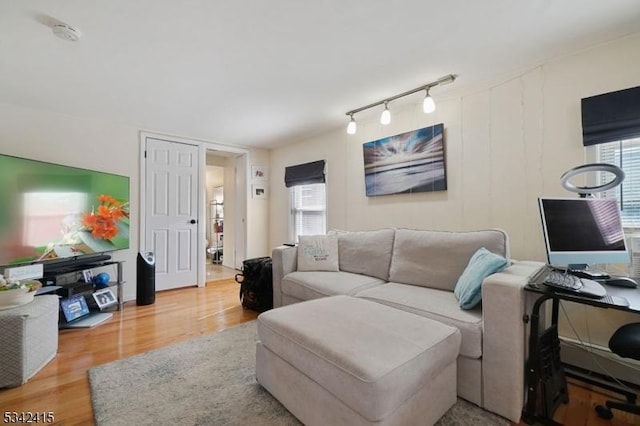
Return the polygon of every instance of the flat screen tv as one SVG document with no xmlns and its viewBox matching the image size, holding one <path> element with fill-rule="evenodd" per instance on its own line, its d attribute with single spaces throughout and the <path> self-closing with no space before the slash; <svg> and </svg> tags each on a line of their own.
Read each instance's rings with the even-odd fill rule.
<svg viewBox="0 0 640 426">
<path fill-rule="evenodd" d="M 583 269 L 588 265 L 616 263 L 630 263 L 630 258 L 626 246 L 618 202 L 614 199 L 590 198 L 540 198 L 539 203 L 549 264 L 560 266 L 568 265 L 572 269 Z"/>
<path fill-rule="evenodd" d="M 75 258 L 129 248 L 129 177 L 97 171 L 55 164 L 0 154 L 0 200 L 2 204 L 0 211 L 0 265 L 4 266 Z"/>
</svg>

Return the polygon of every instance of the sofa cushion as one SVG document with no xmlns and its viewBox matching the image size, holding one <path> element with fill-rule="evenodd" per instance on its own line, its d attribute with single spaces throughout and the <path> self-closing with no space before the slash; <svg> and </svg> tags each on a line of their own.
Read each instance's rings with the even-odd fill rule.
<svg viewBox="0 0 640 426">
<path fill-rule="evenodd" d="M 481 295 L 482 283 L 485 278 L 492 274 L 503 270 L 507 265 L 507 260 L 503 257 L 491 252 L 483 247 L 473 255 L 463 273 L 459 278 L 454 290 L 454 295 L 457 298 L 462 309 L 472 309 L 480 303 L 481 299 Z"/>
<path fill-rule="evenodd" d="M 356 297 L 373 301 L 422 316 L 458 328 L 462 336 L 460 355 L 472 358 L 480 358 L 482 354 L 482 312 L 480 308 L 469 310 L 460 309 L 458 302 L 452 292 L 397 283 L 389 283 L 357 292 Z"/>
<path fill-rule="evenodd" d="M 464 232 L 452 232 L 399 229 L 395 232 L 394 246 L 390 269 L 389 281 L 416 285 L 452 291 L 453 292 L 458 279 L 466 267 L 473 254 L 481 247 L 485 247 L 492 252 L 508 258 L 508 242 L 506 233 L 499 230 L 491 230 Z"/>
<path fill-rule="evenodd" d="M 297 267 L 299 271 L 339 271 L 338 248 L 338 243 L 337 236 L 333 235 L 309 235 L 305 236 L 299 236 Z"/>
<path fill-rule="evenodd" d="M 293 272 L 286 275 L 282 281 L 282 293 L 296 298 L 302 300 L 308 300 L 335 295 L 349 295 L 368 288 L 384 284 L 386 282 L 378 278 L 345 272 L 321 272 Z"/>
<path fill-rule="evenodd" d="M 350 232 L 334 231 L 338 238 L 339 264 L 340 270 L 353 273 L 362 274 L 379 278 L 386 281 L 389 277 L 389 269 L 391 261 L 395 231 L 392 229 L 381 229 L 383 230 Z"/>
</svg>

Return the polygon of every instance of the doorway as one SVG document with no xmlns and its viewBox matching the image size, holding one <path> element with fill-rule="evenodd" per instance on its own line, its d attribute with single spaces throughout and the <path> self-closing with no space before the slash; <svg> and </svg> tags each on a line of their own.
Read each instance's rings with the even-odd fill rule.
<svg viewBox="0 0 640 426">
<path fill-rule="evenodd" d="M 183 186 L 185 179 L 180 179 L 167 173 L 156 176 L 150 174 L 149 147 L 155 143 L 165 143 L 167 157 L 174 155 L 184 163 L 186 156 L 176 153 L 187 145 L 197 153 L 190 158 L 188 168 L 192 174 L 188 180 L 196 190 L 190 202 L 195 202 L 196 207 L 188 221 L 193 239 L 189 244 L 195 244 L 195 248 L 187 255 L 179 257 L 167 251 L 166 256 L 166 265 L 172 265 L 180 261 L 182 265 L 187 264 L 194 275 L 185 280 L 176 281 L 168 275 L 166 279 L 160 278 L 160 268 L 156 267 L 156 284 L 158 290 L 168 289 L 191 285 L 205 286 L 207 280 L 206 267 L 208 262 L 207 252 L 208 244 L 207 231 L 208 227 L 207 214 L 208 205 L 206 194 L 207 189 L 206 176 L 207 158 L 209 154 L 224 159 L 223 183 L 224 211 L 222 264 L 232 270 L 243 263 L 246 251 L 247 225 L 246 217 L 247 197 L 249 193 L 247 189 L 247 172 L 248 150 L 200 141 L 141 132 L 140 235 L 139 251 L 161 250 L 154 240 L 158 235 L 163 235 L 162 229 L 158 230 L 153 218 L 157 211 L 154 201 L 154 182 L 176 181 L 178 186 Z M 179 206 L 184 204 L 168 194 L 166 198 L 167 203 Z M 187 234 L 184 230 L 176 233 L 178 239 L 183 237 Z"/>
<path fill-rule="evenodd" d="M 206 282 L 229 278 L 233 278 L 237 272 L 235 268 L 235 247 L 233 235 L 237 218 L 231 212 L 236 212 L 235 178 L 235 156 L 214 150 L 207 150 L 206 159 L 205 188 L 205 198 L 207 207 L 206 214 Z"/>
</svg>

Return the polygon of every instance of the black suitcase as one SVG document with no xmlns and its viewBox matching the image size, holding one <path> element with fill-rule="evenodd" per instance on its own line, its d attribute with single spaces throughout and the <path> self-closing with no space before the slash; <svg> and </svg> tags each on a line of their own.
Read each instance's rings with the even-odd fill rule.
<svg viewBox="0 0 640 426">
<path fill-rule="evenodd" d="M 242 274 L 235 274 L 235 279 L 240 285 L 240 292 L 239 296 L 243 308 L 262 312 L 273 308 L 272 263 L 271 257 L 260 257 L 249 259 L 243 261 Z"/>
</svg>

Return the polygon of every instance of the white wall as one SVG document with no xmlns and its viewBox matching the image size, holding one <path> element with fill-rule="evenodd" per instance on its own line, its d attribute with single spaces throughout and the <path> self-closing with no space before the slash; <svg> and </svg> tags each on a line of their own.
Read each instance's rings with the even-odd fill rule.
<svg viewBox="0 0 640 426">
<path fill-rule="evenodd" d="M 544 64 L 534 69 L 478 87 L 460 87 L 440 98 L 436 90 L 432 91 L 437 103 L 437 111 L 429 116 L 421 111 L 422 96 L 415 95 L 415 102 L 399 110 L 390 105 L 393 123 L 386 127 L 377 123 L 379 111 L 361 120 L 357 115 L 358 131 L 354 136 L 347 135 L 344 128 L 309 140 L 297 141 L 273 150 L 271 154 L 271 182 L 270 245 L 274 247 L 288 240 L 288 192 L 283 183 L 285 166 L 322 159 L 327 159 L 328 227 L 355 230 L 397 227 L 443 230 L 464 230 L 499 227 L 510 234 L 512 258 L 546 261 L 536 200 L 538 196 L 574 196 L 561 188 L 559 178 L 569 168 L 585 163 L 586 151 L 582 145 L 580 113 L 580 98 L 640 85 L 640 33 L 632 36 Z M 407 194 L 369 198 L 365 197 L 362 143 L 442 122 L 445 126 L 446 161 L 448 185 L 447 192 Z M 599 321 L 605 311 L 600 310 L 594 317 L 591 333 L 603 342 L 612 332 L 610 320 Z"/>
<path fill-rule="evenodd" d="M 364 121 L 358 118 L 358 133 L 351 137 L 342 129 L 304 141 L 295 141 L 271 151 L 271 247 L 287 241 L 288 193 L 284 185 L 284 167 L 321 159 L 327 159 L 328 221 L 330 227 L 358 230 L 394 226 L 432 229 L 457 230 L 499 227 L 509 231 L 513 258 L 545 260 L 536 201 L 537 196 L 573 196 L 560 187 L 559 178 L 565 170 L 586 162 L 586 151 L 582 145 L 580 114 L 580 99 L 591 95 L 640 85 L 640 34 L 600 46 L 545 64 L 507 79 L 476 87 L 461 88 L 441 99 L 434 90 L 438 108 L 434 114 L 426 115 L 421 110 L 422 97 L 417 95 L 414 102 L 399 109 L 392 108 L 392 124 L 384 126 L 377 123 L 378 114 L 372 114 Z M 445 126 L 446 161 L 448 185 L 447 192 L 407 194 L 377 197 L 365 197 L 362 143 L 442 122 Z"/>
<path fill-rule="evenodd" d="M 271 249 L 270 242 L 270 228 L 269 213 L 270 199 L 269 195 L 271 189 L 267 186 L 267 197 L 264 199 L 257 199 L 251 195 L 253 180 L 250 176 L 252 166 L 268 166 L 270 162 L 270 155 L 269 151 L 260 149 L 255 149 L 250 152 L 249 161 L 247 165 L 248 185 L 249 196 L 247 206 L 247 218 L 248 222 L 247 231 L 248 236 L 253 242 L 247 245 L 247 249 L 246 258 L 250 258 L 266 256 L 270 256 Z"/>
<path fill-rule="evenodd" d="M 112 255 L 115 260 L 124 260 L 125 298 L 135 298 L 136 256 L 139 246 L 137 225 L 139 221 L 139 143 L 138 130 L 129 126 L 97 120 L 82 119 L 63 115 L 51 114 L 29 109 L 0 104 L 0 153 L 72 166 L 86 168 L 123 175 L 130 177 L 130 245 L 130 249 L 116 252 Z M 108 271 L 113 278 L 116 274 L 115 266 L 112 271 Z"/>
<path fill-rule="evenodd" d="M 0 104 L 0 153 L 119 174 L 130 177 L 130 216 L 131 230 L 130 249 L 113 253 L 113 259 L 124 260 L 124 278 L 126 282 L 124 290 L 125 300 L 135 299 L 136 289 L 136 256 L 139 249 L 139 231 L 140 139 L 140 129 L 126 124 L 68 116 L 4 104 Z M 267 220 L 268 218 L 268 202 L 262 201 L 254 205 L 250 199 L 247 240 L 248 255 L 264 255 L 269 253 Z M 250 155 L 267 165 L 269 157 L 268 150 L 250 150 Z M 111 274 L 115 277 L 115 267 Z"/>
</svg>

